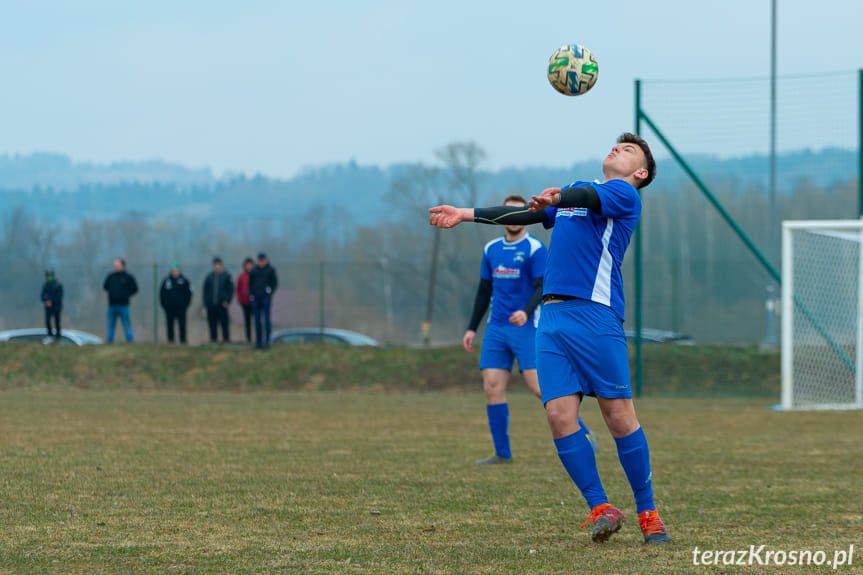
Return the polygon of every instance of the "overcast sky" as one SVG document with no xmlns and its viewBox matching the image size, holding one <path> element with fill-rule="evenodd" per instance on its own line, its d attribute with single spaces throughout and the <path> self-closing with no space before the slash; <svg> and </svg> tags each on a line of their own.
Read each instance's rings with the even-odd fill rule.
<svg viewBox="0 0 863 575">
<path fill-rule="evenodd" d="M 218 174 L 239 171 L 289 178 L 305 167 L 352 160 L 365 165 L 434 160 L 434 151 L 454 140 L 474 140 L 488 151 L 488 166 L 568 165 L 578 160 L 601 157 L 615 135 L 633 127 L 633 79 L 693 79 L 768 75 L 770 0 L 727 0 L 720 2 L 649 0 L 543 2 L 446 0 L 286 1 L 148 0 L 0 1 L 0 155 L 47 151 L 67 154 L 77 161 L 100 162 L 158 159 L 212 169 Z M 858 0 L 779 0 L 779 74 L 804 74 L 863 68 L 863 3 Z M 577 42 L 590 48 L 599 58 L 599 82 L 589 94 L 571 99 L 555 93 L 545 78 L 546 61 L 557 46 Z M 848 119 L 848 133 L 855 131 L 856 118 Z M 799 80 L 802 93 L 809 83 Z"/>
</svg>

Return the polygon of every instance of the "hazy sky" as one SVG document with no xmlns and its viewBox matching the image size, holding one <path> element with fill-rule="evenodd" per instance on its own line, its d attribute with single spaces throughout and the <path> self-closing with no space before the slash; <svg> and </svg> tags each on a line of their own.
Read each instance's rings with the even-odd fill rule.
<svg viewBox="0 0 863 575">
<path fill-rule="evenodd" d="M 488 151 L 488 167 L 569 164 L 580 159 L 601 157 L 615 135 L 633 127 L 633 79 L 765 76 L 769 73 L 769 0 L 686 1 L 682 0 L 557 1 L 383 0 L 313 2 L 246 0 L 48 1 L 0 0 L 0 155 L 48 151 L 67 154 L 79 162 L 161 159 L 199 167 L 288 177 L 305 167 L 354 159 L 363 165 L 434 160 L 434 151 L 454 140 L 475 140 Z M 804 74 L 863 68 L 863 3 L 858 0 L 779 0 L 779 74 Z M 556 94 L 545 79 L 546 61 L 557 46 L 577 42 L 590 48 L 599 58 L 599 82 L 589 94 L 572 99 Z"/>
</svg>

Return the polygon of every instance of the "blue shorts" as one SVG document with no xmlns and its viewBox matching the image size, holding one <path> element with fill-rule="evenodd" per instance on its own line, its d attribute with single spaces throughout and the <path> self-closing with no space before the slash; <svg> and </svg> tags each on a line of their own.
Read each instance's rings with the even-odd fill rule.
<svg viewBox="0 0 863 575">
<path fill-rule="evenodd" d="M 631 392 L 628 350 L 621 321 L 610 307 L 583 298 L 544 305 L 537 333 L 537 370 L 543 404 L 553 399 L 579 393 L 606 398 L 632 398 Z"/>
<path fill-rule="evenodd" d="M 513 362 L 517 358 L 520 371 L 536 369 L 536 329 L 532 321 L 528 321 L 522 326 L 516 326 L 508 323 L 506 324 L 488 323 L 483 337 L 479 369 L 497 369 L 512 370 Z"/>
</svg>

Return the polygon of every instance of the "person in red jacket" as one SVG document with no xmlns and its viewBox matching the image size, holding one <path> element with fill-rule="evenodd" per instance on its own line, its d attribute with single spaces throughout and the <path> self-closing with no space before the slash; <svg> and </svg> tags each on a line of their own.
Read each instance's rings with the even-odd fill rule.
<svg viewBox="0 0 863 575">
<path fill-rule="evenodd" d="M 249 274 L 254 266 L 254 262 L 251 257 L 244 259 L 243 266 L 243 271 L 238 275 L 237 280 L 236 289 L 237 299 L 241 306 L 243 311 L 245 334 L 247 343 L 251 343 L 251 316 L 252 314 L 251 301 L 249 297 Z"/>
</svg>

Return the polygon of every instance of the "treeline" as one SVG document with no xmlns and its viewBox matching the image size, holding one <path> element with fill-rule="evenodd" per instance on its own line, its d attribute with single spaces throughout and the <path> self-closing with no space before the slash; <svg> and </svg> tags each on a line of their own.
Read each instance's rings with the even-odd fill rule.
<svg viewBox="0 0 863 575">
<path fill-rule="evenodd" d="M 100 287 L 114 257 L 124 256 L 142 289 L 132 305 L 138 340 L 153 336 L 156 286 L 176 261 L 199 291 L 213 256 L 220 256 L 236 276 L 243 258 L 265 250 L 279 273 L 281 286 L 273 308 L 277 327 L 317 325 L 354 329 L 390 343 L 413 345 L 423 340 L 420 327 L 427 314 L 435 230 L 427 225 L 427 208 L 442 200 L 461 205 L 496 204 L 511 192 L 527 196 L 548 185 L 560 185 L 576 178 L 595 178 L 599 165 L 580 168 L 590 174 L 567 170 L 529 171 L 507 178 L 481 171 L 485 152 L 473 143 L 455 143 L 439 151 L 436 165 L 417 164 L 384 170 L 347 165 L 310 171 L 292 181 L 290 194 L 281 183 L 260 178 L 240 178 L 182 192 L 160 184 L 104 185 L 81 188 L 92 207 L 106 201 L 102 217 L 64 219 L 52 216 L 46 205 L 73 207 L 76 193 L 30 189 L 27 202 L 3 203 L 0 229 L 0 329 L 42 325 L 39 291 L 45 269 L 52 266 L 67 289 L 64 325 L 104 334 L 105 297 Z M 660 179 L 644 193 L 645 326 L 686 332 L 702 342 L 756 343 L 764 338 L 766 273 L 689 180 L 680 173 L 660 163 Z M 467 225 L 441 233 L 432 307 L 431 341 L 448 344 L 460 340 L 473 298 L 483 244 L 502 231 L 489 226 Z M 857 179 L 829 180 L 799 179 L 778 194 L 777 211 L 781 219 L 857 218 Z M 758 178 L 707 170 L 706 183 L 758 246 L 766 250 L 768 243 L 767 190 Z M 623 265 L 630 321 L 634 312 L 632 253 Z M 190 338 L 203 340 L 204 326 L 193 311 Z M 549 233 L 536 226 L 530 232 L 547 242 Z M 193 310 L 202 302 L 196 293 Z M 5 202 L 14 193 L 0 194 Z"/>
</svg>

